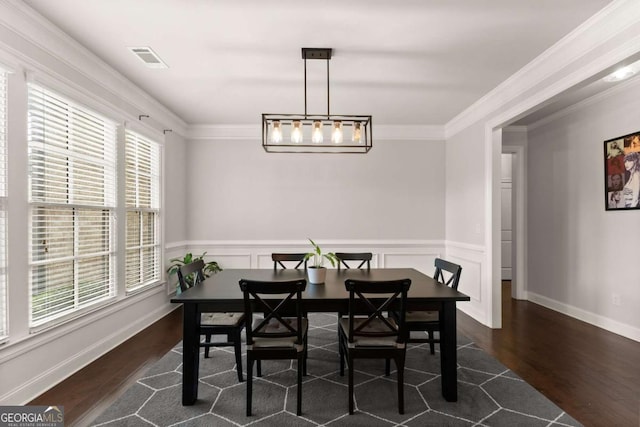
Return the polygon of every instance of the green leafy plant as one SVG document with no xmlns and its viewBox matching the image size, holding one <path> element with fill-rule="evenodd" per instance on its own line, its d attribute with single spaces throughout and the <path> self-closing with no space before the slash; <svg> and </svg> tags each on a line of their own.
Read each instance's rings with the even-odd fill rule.
<svg viewBox="0 0 640 427">
<path fill-rule="evenodd" d="M 174 258 L 169 261 L 171 263 L 166 272 L 171 276 L 177 274 L 178 270 L 181 266 L 186 265 L 204 258 L 206 251 L 203 254 L 194 256 L 192 253 L 187 253 L 181 258 Z M 203 273 L 205 277 L 209 277 L 222 269 L 215 261 L 205 262 Z M 189 287 L 193 286 L 193 282 L 194 278 L 190 275 L 184 278 Z M 180 292 L 180 287 L 178 282 L 176 285 L 178 294 Z"/>
<path fill-rule="evenodd" d="M 307 260 L 313 258 L 312 268 L 318 268 L 323 267 L 325 259 L 329 261 L 334 268 L 338 260 L 335 253 L 331 252 L 323 253 L 321 249 L 313 240 L 309 238 L 309 240 L 313 247 L 313 251 L 306 254 L 304 259 Z"/>
</svg>

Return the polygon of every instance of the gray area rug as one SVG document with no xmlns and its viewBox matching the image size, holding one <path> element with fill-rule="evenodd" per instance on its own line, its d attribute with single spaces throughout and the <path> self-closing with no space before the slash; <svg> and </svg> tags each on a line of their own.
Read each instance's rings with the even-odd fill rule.
<svg viewBox="0 0 640 427">
<path fill-rule="evenodd" d="M 446 402 L 441 394 L 439 353 L 431 355 L 427 344 L 408 346 L 405 373 L 405 415 L 398 415 L 396 377 L 393 370 L 389 377 L 384 377 L 384 360 L 356 360 L 355 391 L 356 413 L 348 416 L 347 375 L 340 377 L 335 314 L 310 314 L 308 374 L 303 381 L 302 416 L 296 417 L 296 361 L 264 361 L 262 378 L 254 377 L 253 416 L 245 417 L 246 382 L 238 383 L 232 348 L 213 348 L 209 359 L 201 358 L 198 400 L 195 405 L 186 407 L 181 405 L 182 353 L 181 343 L 170 351 L 91 424 L 97 426 L 365 426 L 581 426 L 577 422 L 527 383 L 464 337 L 458 336 L 458 402 Z"/>
</svg>

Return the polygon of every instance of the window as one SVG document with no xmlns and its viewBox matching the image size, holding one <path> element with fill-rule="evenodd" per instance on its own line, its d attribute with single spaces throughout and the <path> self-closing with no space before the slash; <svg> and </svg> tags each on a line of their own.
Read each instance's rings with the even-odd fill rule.
<svg viewBox="0 0 640 427">
<path fill-rule="evenodd" d="M 115 295 L 116 127 L 115 123 L 53 92 L 34 84 L 29 84 L 28 96 L 29 199 L 31 209 L 30 242 L 30 325 L 33 327 L 70 314 L 103 301 Z"/>
<path fill-rule="evenodd" d="M 7 111 L 8 107 L 7 96 L 7 87 L 8 73 L 0 68 L 0 342 L 4 339 L 8 333 L 7 326 L 7 292 L 6 257 L 7 234 L 6 213 L 6 199 L 7 195 L 6 166 L 7 126 Z"/>
<path fill-rule="evenodd" d="M 125 151 L 126 163 L 126 205 L 127 213 L 126 236 L 126 287 L 127 291 L 138 289 L 158 282 L 160 278 L 160 248 L 159 225 L 160 187 L 160 145 L 134 132 L 127 130 Z"/>
</svg>

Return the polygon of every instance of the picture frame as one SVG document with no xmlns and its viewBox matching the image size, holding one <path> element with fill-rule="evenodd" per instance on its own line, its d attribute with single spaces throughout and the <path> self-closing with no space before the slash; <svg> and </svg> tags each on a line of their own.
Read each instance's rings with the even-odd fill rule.
<svg viewBox="0 0 640 427">
<path fill-rule="evenodd" d="M 640 209 L 640 131 L 604 141 L 604 179 L 605 207 L 606 211 L 615 210 L 627 210 Z"/>
</svg>

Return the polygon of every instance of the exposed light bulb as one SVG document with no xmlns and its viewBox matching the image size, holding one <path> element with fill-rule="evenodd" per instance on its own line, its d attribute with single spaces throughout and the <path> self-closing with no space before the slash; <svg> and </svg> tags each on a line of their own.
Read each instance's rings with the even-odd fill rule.
<svg viewBox="0 0 640 427">
<path fill-rule="evenodd" d="M 334 121 L 334 128 L 332 134 L 332 139 L 331 137 L 332 142 L 337 144 L 342 143 L 343 140 L 342 123 L 341 121 Z"/>
<path fill-rule="evenodd" d="M 291 133 L 291 142 L 296 143 L 301 143 L 303 140 L 303 135 L 300 121 L 293 121 L 293 127 Z"/>
<path fill-rule="evenodd" d="M 283 138 L 282 132 L 281 125 L 280 121 L 273 121 L 272 125 L 271 136 L 271 142 L 274 143 L 278 143 L 282 142 Z"/>
<path fill-rule="evenodd" d="M 312 142 L 315 143 L 321 143 L 323 142 L 322 123 L 319 121 L 315 121 L 313 124 Z"/>
<path fill-rule="evenodd" d="M 353 127 L 352 140 L 354 142 L 361 143 L 361 123 L 359 122 L 355 122 Z"/>
</svg>

